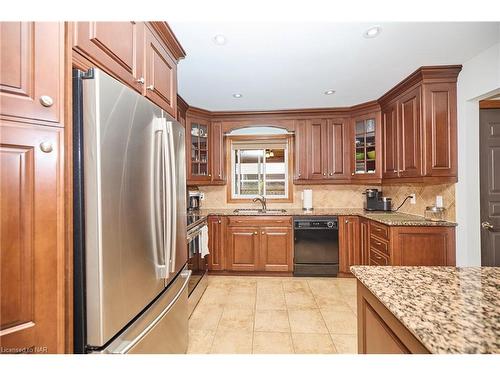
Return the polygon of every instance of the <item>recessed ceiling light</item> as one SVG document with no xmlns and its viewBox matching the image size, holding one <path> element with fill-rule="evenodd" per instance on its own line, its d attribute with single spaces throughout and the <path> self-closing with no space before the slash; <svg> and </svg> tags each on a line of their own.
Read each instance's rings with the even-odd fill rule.
<svg viewBox="0 0 500 375">
<path fill-rule="evenodd" d="M 232 95 L 234 96 L 232 97 L 237 98 L 241 98 L 243 95 L 240 93 L 236 93 Z"/>
<path fill-rule="evenodd" d="M 366 38 L 374 38 L 378 36 L 381 32 L 381 27 L 377 25 L 378 26 L 374 26 L 365 31 L 363 35 Z"/>
<path fill-rule="evenodd" d="M 217 45 L 225 45 L 227 43 L 227 39 L 224 35 L 220 34 L 217 34 L 213 39 L 214 43 Z"/>
<path fill-rule="evenodd" d="M 330 89 L 326 91 L 323 93 L 326 95 L 331 95 L 335 93 L 335 90 Z"/>
</svg>

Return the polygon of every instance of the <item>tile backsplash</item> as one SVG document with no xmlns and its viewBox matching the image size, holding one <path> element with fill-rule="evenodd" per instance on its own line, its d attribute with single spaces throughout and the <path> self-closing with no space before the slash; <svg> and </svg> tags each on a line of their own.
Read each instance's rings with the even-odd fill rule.
<svg viewBox="0 0 500 375">
<path fill-rule="evenodd" d="M 401 207 L 400 212 L 420 215 L 424 215 L 425 207 L 434 204 L 436 195 L 443 195 L 443 201 L 446 212 L 445 219 L 455 221 L 455 184 L 428 185 L 416 184 L 407 184 L 405 185 L 384 185 L 382 188 L 384 195 L 392 198 L 393 202 L 393 207 L 396 208 L 402 203 L 405 197 L 413 193 L 416 193 L 416 205 L 410 204 L 409 200 Z M 352 185 L 293 185 L 293 196 L 294 198 L 292 203 L 268 203 L 268 207 L 281 208 L 302 208 L 301 192 L 305 189 L 313 189 L 313 207 L 336 208 L 362 208 L 365 198 L 362 194 L 366 189 L 372 186 Z M 227 186 L 200 186 L 198 189 L 206 195 L 202 203 L 202 208 L 240 208 L 257 207 L 261 203 L 228 203 L 226 197 L 226 190 Z"/>
</svg>

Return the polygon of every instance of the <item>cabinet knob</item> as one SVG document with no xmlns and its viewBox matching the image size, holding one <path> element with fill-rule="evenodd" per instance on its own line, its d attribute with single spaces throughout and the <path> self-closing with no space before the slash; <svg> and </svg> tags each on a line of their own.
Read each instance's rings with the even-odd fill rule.
<svg viewBox="0 0 500 375">
<path fill-rule="evenodd" d="M 211 174 L 208 174 L 209 177 L 211 177 Z"/>
<path fill-rule="evenodd" d="M 348 224 L 350 222 L 347 220 L 345 220 L 345 223 Z"/>
<path fill-rule="evenodd" d="M 219 179 L 221 176 L 220 172 L 218 175 Z"/>
<path fill-rule="evenodd" d="M 259 233 L 256 231 L 255 230 L 254 235 L 257 235 Z"/>
<path fill-rule="evenodd" d="M 300 174 L 299 172 L 298 177 L 301 177 L 301 173 Z"/>
<path fill-rule="evenodd" d="M 218 220 L 218 224 L 221 224 L 221 220 Z"/>
<path fill-rule="evenodd" d="M 325 173 L 324 171 L 323 176 L 326 176 L 326 172 Z"/>
<path fill-rule="evenodd" d="M 53 151 L 53 147 L 52 143 L 48 141 L 43 141 L 45 142 L 40 143 L 40 148 L 43 152 L 48 153 L 52 152 Z"/>
<path fill-rule="evenodd" d="M 265 234 L 264 230 L 263 232 L 262 230 L 261 234 Z"/>
<path fill-rule="evenodd" d="M 147 90 L 151 90 L 150 91 L 154 90 L 154 85 L 149 85 L 151 86 L 147 86 Z"/>
<path fill-rule="evenodd" d="M 331 176 L 334 174 L 332 173 L 328 174 Z"/>
<path fill-rule="evenodd" d="M 140 84 L 144 84 L 145 82 L 144 78 L 142 77 L 141 77 L 135 81 Z"/>
<path fill-rule="evenodd" d="M 42 95 L 40 98 L 40 103 L 45 107 L 51 107 L 54 103 L 53 98 L 47 95 Z"/>
<path fill-rule="evenodd" d="M 356 174 L 353 172 L 350 174 L 353 176 Z"/>
</svg>

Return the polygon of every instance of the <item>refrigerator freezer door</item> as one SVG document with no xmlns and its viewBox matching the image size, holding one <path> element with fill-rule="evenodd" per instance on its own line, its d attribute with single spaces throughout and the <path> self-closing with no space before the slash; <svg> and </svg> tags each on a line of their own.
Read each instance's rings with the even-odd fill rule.
<svg viewBox="0 0 500 375">
<path fill-rule="evenodd" d="M 148 100 L 104 73 L 96 69 L 94 78 L 83 80 L 83 107 L 85 230 L 87 341 L 88 346 L 101 347 L 122 329 L 163 291 L 167 274 L 162 248 L 164 234 L 163 211 L 168 211 L 169 207 L 165 207 L 164 188 L 158 181 L 162 180 L 162 156 L 160 147 L 167 137 L 157 125 L 163 116 L 160 108 L 152 104 Z"/>
<path fill-rule="evenodd" d="M 171 284 L 149 308 L 122 333 L 111 342 L 102 352 L 107 353 L 132 354 L 179 354 L 186 353 L 188 342 L 188 292 L 187 288 L 191 272 L 185 269 L 177 276 Z"/>
<path fill-rule="evenodd" d="M 170 154 L 171 177 L 170 179 L 172 196 L 171 200 L 172 204 L 172 210 L 170 213 L 172 216 L 172 242 L 170 276 L 166 283 L 167 285 L 178 272 L 183 268 L 187 261 L 187 233 L 186 229 L 187 225 L 186 178 L 185 134 L 184 128 L 178 123 L 167 117 L 166 121 L 167 132 L 169 136 L 170 149 L 173 151 Z"/>
</svg>

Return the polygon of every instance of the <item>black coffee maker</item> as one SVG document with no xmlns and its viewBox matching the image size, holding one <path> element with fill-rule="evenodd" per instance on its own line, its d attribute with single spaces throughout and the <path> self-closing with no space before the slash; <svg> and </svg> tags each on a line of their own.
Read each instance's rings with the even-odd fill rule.
<svg viewBox="0 0 500 375">
<path fill-rule="evenodd" d="M 382 197 L 382 191 L 378 191 L 378 189 L 366 189 L 365 193 L 366 197 L 366 200 L 364 204 L 364 209 L 368 211 L 392 211 L 392 199 L 387 197 Z"/>
</svg>

